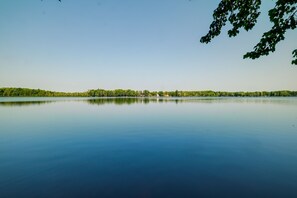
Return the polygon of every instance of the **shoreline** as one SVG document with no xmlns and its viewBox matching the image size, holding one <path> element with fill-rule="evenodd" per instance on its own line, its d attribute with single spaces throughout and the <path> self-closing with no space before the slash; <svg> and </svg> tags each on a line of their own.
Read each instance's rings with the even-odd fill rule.
<svg viewBox="0 0 297 198">
<path fill-rule="evenodd" d="M 173 98 L 202 97 L 218 97 L 216 98 L 225 97 L 297 97 L 297 91 L 284 90 L 272 91 L 237 91 L 233 92 L 225 91 L 214 91 L 210 90 L 194 91 L 181 90 L 169 91 L 156 91 L 142 90 L 120 89 L 110 90 L 98 89 L 94 89 L 83 92 L 60 92 L 44 90 L 39 89 L 21 88 L 15 88 L 0 88 L 0 97 L 85 97 L 89 98 L 96 97 L 105 98 L 110 97 L 135 98 L 139 97 L 146 98 L 150 97 L 153 98 Z"/>
</svg>

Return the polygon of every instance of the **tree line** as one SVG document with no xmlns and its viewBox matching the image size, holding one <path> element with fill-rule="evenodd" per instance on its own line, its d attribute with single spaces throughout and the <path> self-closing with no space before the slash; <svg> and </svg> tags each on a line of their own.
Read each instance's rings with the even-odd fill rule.
<svg viewBox="0 0 297 198">
<path fill-rule="evenodd" d="M 39 89 L 19 88 L 0 88 L 0 97 L 297 97 L 297 91 L 282 90 L 280 91 L 266 91 L 244 92 L 236 92 L 214 91 L 181 91 L 177 90 L 173 91 L 153 91 L 145 90 L 141 91 L 128 89 L 124 90 L 125 89 L 106 90 L 102 89 L 97 89 L 89 90 L 85 92 L 59 92 L 43 90 Z"/>
<path fill-rule="evenodd" d="M 20 88 L 0 88 L 0 97 L 88 97 L 87 92 L 75 92 L 71 93 L 63 92 L 57 92 L 44 90 L 38 89 Z"/>
</svg>

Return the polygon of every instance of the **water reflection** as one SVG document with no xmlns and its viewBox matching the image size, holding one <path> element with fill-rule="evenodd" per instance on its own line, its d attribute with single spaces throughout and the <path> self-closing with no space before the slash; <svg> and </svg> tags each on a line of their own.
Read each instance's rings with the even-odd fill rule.
<svg viewBox="0 0 297 198">
<path fill-rule="evenodd" d="M 77 102 L 82 102 L 86 103 L 90 105 L 104 105 L 108 104 L 121 105 L 143 104 L 156 103 L 173 103 L 177 104 L 184 103 L 210 103 L 208 104 L 215 103 L 239 103 L 270 104 L 295 105 L 297 105 L 297 98 L 237 98 L 232 98 L 226 97 L 222 98 L 206 97 L 194 98 L 196 97 L 190 98 L 125 98 L 120 98 L 20 98 L 16 98 L 0 98 L 0 106 L 22 106 L 39 105 L 43 105 L 58 102 L 70 102 L 68 101 Z"/>
<path fill-rule="evenodd" d="M 97 99 L 92 99 L 86 100 L 87 103 L 93 105 L 102 105 L 107 104 L 124 105 L 128 105 L 140 103 L 141 104 L 148 104 L 148 103 L 153 101 L 152 99 L 146 98 L 95 98 Z"/>
<path fill-rule="evenodd" d="M 126 197 L 169 197 L 173 198 L 186 197 L 271 197 L 296 197 L 297 181 L 297 135 L 296 130 L 297 122 L 297 98 L 0 98 L 0 198 L 31 197 L 72 197 L 107 197 L 111 198 Z"/>
<path fill-rule="evenodd" d="M 57 102 L 55 101 L 12 101 L 10 102 L 0 102 L 0 106 L 5 106 L 9 107 L 16 106 L 25 106 L 38 105 L 42 105 Z"/>
</svg>

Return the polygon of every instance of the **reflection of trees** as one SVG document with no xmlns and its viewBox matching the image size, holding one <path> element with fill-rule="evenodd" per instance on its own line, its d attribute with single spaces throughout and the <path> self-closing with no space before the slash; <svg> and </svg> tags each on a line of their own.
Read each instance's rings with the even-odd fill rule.
<svg viewBox="0 0 297 198">
<path fill-rule="evenodd" d="M 139 104 L 158 103 L 174 102 L 177 103 L 181 102 L 183 100 L 178 99 L 168 98 L 130 98 L 126 98 L 122 97 L 124 98 L 99 98 L 86 100 L 89 104 L 98 105 L 111 104 L 122 105 Z"/>
<path fill-rule="evenodd" d="M 55 99 L 50 100 L 30 101 L 6 101 L 0 102 L 0 106 L 23 106 L 38 105 L 42 105 L 49 104 L 55 102 L 65 102 L 69 101 L 80 102 L 86 103 L 92 105 L 104 105 L 108 104 L 121 105 L 143 104 L 156 103 L 172 103 L 179 104 L 186 103 L 191 104 L 189 103 L 198 104 L 219 104 L 226 103 L 257 104 L 268 104 L 291 105 L 297 105 L 297 99 L 295 98 L 242 98 L 222 97 L 218 98 L 210 97 L 200 97 L 178 98 L 164 97 L 154 98 L 134 97 L 136 98 L 122 97 L 118 98 L 100 98 L 70 99 L 68 98 L 64 100 L 59 99 L 55 100 Z"/>
<path fill-rule="evenodd" d="M 88 103 L 94 105 L 114 104 L 118 105 L 122 105 L 127 104 L 127 105 L 134 104 L 138 104 L 136 103 L 142 104 L 146 104 L 150 102 L 150 99 L 148 98 L 98 98 L 94 99 L 90 99 L 85 101 Z"/>
<path fill-rule="evenodd" d="M 173 103 L 177 104 L 186 103 L 202 103 L 206 104 L 225 103 L 244 103 L 249 104 L 247 103 L 262 104 L 286 104 L 297 105 L 297 100 L 294 98 L 289 99 L 287 98 L 240 98 L 224 97 L 218 98 L 208 97 L 210 98 L 205 97 L 179 98 L 168 98 L 164 97 L 166 98 L 103 98 L 91 99 L 85 100 L 88 104 L 95 105 L 114 104 L 119 105 L 143 104 L 154 103 Z"/>
<path fill-rule="evenodd" d="M 9 101 L 7 102 L 0 102 L 0 106 L 24 106 L 37 105 L 41 105 L 55 102 L 57 101 Z"/>
</svg>

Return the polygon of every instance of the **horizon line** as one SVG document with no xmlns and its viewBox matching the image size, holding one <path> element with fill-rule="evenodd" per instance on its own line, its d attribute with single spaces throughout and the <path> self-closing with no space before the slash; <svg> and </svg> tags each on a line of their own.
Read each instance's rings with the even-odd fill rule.
<svg viewBox="0 0 297 198">
<path fill-rule="evenodd" d="M 57 91 L 46 89 L 38 88 L 20 87 L 0 87 L 0 89 L 22 89 L 37 90 L 53 92 L 68 93 L 83 93 L 94 90 L 100 90 L 109 91 L 122 90 L 127 91 L 127 90 L 143 92 L 143 91 L 156 92 L 172 92 L 179 91 L 192 92 L 190 91 L 197 92 L 204 92 L 208 91 L 215 92 L 226 92 L 230 93 L 241 92 L 249 93 L 250 92 L 276 92 L 283 91 L 296 92 L 297 90 L 282 89 L 274 90 L 263 90 L 245 91 L 241 90 L 235 91 L 215 90 L 209 89 L 198 90 L 180 89 L 161 90 L 157 90 L 141 89 L 120 88 L 111 89 L 97 88 L 89 89 L 85 91 Z"/>
</svg>

